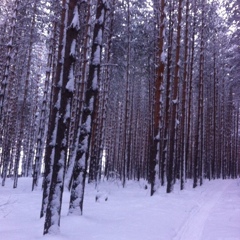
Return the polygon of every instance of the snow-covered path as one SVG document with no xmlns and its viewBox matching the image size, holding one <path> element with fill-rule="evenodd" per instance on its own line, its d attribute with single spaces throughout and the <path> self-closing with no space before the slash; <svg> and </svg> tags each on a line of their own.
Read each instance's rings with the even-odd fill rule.
<svg viewBox="0 0 240 240">
<path fill-rule="evenodd" d="M 19 188 L 12 190 L 12 181 L 8 179 L 6 188 L 0 187 L 0 239 L 7 240 L 35 240 L 39 239 L 48 240 L 96 240 L 240 240 L 240 185 L 237 180 L 223 180 L 205 181 L 203 186 L 192 189 L 192 181 L 188 182 L 185 190 L 180 191 L 177 183 L 173 193 L 165 194 L 165 188 L 160 188 L 153 197 L 149 197 L 149 188 L 145 190 L 145 182 L 128 182 L 124 190 L 118 183 L 103 183 L 98 187 L 101 193 L 108 196 L 108 201 L 100 198 L 100 202 L 95 202 L 95 197 L 97 192 L 93 185 L 87 185 L 83 216 L 67 216 L 69 197 L 69 192 L 64 193 L 61 223 L 61 233 L 57 236 L 42 236 L 44 219 L 39 219 L 39 214 L 42 194 L 40 189 L 31 193 L 31 179 L 19 178 Z"/>
<path fill-rule="evenodd" d="M 240 189 L 236 187 L 237 184 L 230 181 L 224 181 L 221 185 L 216 187 L 215 184 L 208 188 L 199 195 L 198 205 L 193 207 L 188 216 L 186 220 L 182 223 L 181 227 L 173 239 L 176 240 L 192 240 L 190 239 L 199 240 L 215 240 L 219 239 L 224 240 L 230 239 L 228 240 L 240 239 L 240 205 L 232 200 L 234 198 L 233 194 L 239 192 L 238 197 L 240 194 Z M 236 229 L 232 235 L 231 233 L 231 227 L 234 227 L 234 224 L 225 224 L 232 219 L 228 217 L 236 214 L 236 210 L 238 211 L 239 215 L 236 219 L 235 225 Z M 225 226 L 225 230 L 219 234 L 223 226 Z"/>
<path fill-rule="evenodd" d="M 240 240 L 240 181 L 236 184 L 231 182 L 225 189 L 220 197 L 213 207 L 205 223 L 202 238 L 202 240 Z"/>
</svg>

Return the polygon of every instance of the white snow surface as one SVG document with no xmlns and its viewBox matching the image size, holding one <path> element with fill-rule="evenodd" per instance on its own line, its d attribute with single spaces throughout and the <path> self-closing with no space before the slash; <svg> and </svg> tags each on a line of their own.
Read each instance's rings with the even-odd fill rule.
<svg viewBox="0 0 240 240">
<path fill-rule="evenodd" d="M 74 15 L 71 23 L 70 26 L 77 29 L 78 31 L 79 29 L 79 24 L 80 26 L 79 21 L 78 7 L 76 6 L 75 5 L 74 11 Z"/>
<path fill-rule="evenodd" d="M 86 185 L 83 214 L 82 216 L 68 215 L 69 197 L 69 192 L 64 191 L 60 233 L 57 235 L 43 235 L 44 218 L 39 220 L 40 207 L 42 199 L 42 193 L 40 188 L 35 191 L 31 192 L 31 178 L 19 178 L 18 186 L 17 190 L 12 188 L 13 180 L 7 179 L 5 187 L 0 186 L 0 238 L 4 240 L 77 240 L 81 239 L 88 240 L 240 240 L 240 180 L 223 180 L 205 181 L 203 186 L 192 189 L 192 181 L 188 181 L 185 190 L 180 191 L 178 182 L 175 186 L 174 192 L 170 194 L 165 193 L 165 188 L 160 188 L 152 198 L 149 195 L 150 188 L 144 189 L 147 184 L 143 179 L 139 182 L 131 181 L 127 182 L 126 186 L 123 190 L 119 181 L 103 182 L 95 189 L 94 184 L 90 185 Z M 96 197 L 99 191 L 104 192 L 108 200 L 96 201 Z"/>
<path fill-rule="evenodd" d="M 92 59 L 92 64 L 95 65 L 95 66 L 100 64 L 100 52 L 101 50 L 99 45 L 97 45 L 97 47 L 94 53 L 93 60 Z"/>
<path fill-rule="evenodd" d="M 73 65 L 71 65 L 68 78 L 68 81 L 66 85 L 66 89 L 67 89 L 71 92 L 75 91 L 74 90 L 74 72 Z"/>
</svg>

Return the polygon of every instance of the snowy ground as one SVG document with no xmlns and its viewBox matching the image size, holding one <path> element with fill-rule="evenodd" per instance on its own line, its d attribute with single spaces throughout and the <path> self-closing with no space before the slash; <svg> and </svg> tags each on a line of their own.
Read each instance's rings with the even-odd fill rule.
<svg viewBox="0 0 240 240">
<path fill-rule="evenodd" d="M 120 240 L 240 240 L 240 180 L 225 180 L 205 181 L 204 186 L 192 189 L 190 181 L 184 191 L 178 190 L 178 186 L 175 186 L 174 193 L 166 194 L 164 188 L 160 189 L 154 197 L 149 197 L 149 188 L 144 190 L 145 182 L 128 182 L 125 189 L 115 183 L 102 183 L 99 188 L 101 193 L 104 197 L 100 198 L 100 202 L 95 202 L 95 197 L 97 193 L 93 185 L 87 185 L 83 216 L 67 216 L 67 212 L 69 199 L 69 193 L 65 191 L 64 196 L 61 223 L 61 233 L 57 236 L 42 236 L 44 219 L 39 219 L 39 215 L 42 195 L 40 189 L 31 193 L 31 179 L 20 178 L 17 190 L 12 188 L 12 181 L 8 179 L 5 187 L 0 187 L 0 239 L 5 240 Z M 106 195 L 108 200 L 104 201 Z"/>
</svg>

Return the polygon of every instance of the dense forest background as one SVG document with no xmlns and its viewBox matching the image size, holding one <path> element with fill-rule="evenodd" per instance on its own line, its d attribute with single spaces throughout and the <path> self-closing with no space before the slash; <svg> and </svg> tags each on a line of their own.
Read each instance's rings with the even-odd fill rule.
<svg viewBox="0 0 240 240">
<path fill-rule="evenodd" d="M 43 196 L 40 217 L 46 216 L 44 234 L 56 231 L 60 223 L 61 205 L 64 186 L 71 191 L 69 214 L 82 214 L 85 183 L 92 182 L 97 185 L 104 180 L 118 179 L 124 187 L 127 180 L 147 179 L 151 185 L 151 196 L 161 186 L 165 186 L 168 193 L 172 192 L 175 181 L 180 181 L 182 190 L 186 179 L 193 179 L 193 187 L 201 185 L 204 179 L 235 178 L 240 175 L 239 144 L 239 84 L 240 60 L 239 37 L 239 1 L 197 0 L 150 0 L 146 1 L 124 0 L 2 0 L 0 4 L 0 74 L 1 78 L 0 107 L 0 170 L 3 187 L 8 177 L 13 177 L 15 189 L 20 176 L 33 177 L 32 190 L 42 184 Z M 43 173 L 43 184 L 38 180 Z"/>
</svg>

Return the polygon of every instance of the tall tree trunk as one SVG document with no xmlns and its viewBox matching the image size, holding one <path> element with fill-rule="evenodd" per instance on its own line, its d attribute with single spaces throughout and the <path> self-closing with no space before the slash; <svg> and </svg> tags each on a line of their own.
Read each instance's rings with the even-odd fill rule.
<svg viewBox="0 0 240 240">
<path fill-rule="evenodd" d="M 192 172 L 191 168 L 192 164 L 192 149 L 191 145 L 192 135 L 193 128 L 192 130 L 193 124 L 192 125 L 193 116 L 193 108 L 192 110 L 193 104 L 193 75 L 194 65 L 195 45 L 196 25 L 196 10 L 197 12 L 196 2 L 194 2 L 193 5 L 193 22 L 191 38 L 192 42 L 191 43 L 191 47 L 189 53 L 190 57 L 189 68 L 189 81 L 188 88 L 189 94 L 188 98 L 187 115 L 187 126 L 186 145 L 186 160 L 185 167 L 188 179 L 189 178 L 191 178 Z"/>
<path fill-rule="evenodd" d="M 160 8 L 156 10 L 158 11 L 159 9 L 160 13 L 159 33 L 158 54 L 158 59 L 157 78 L 155 81 L 154 105 L 153 134 L 153 140 L 151 143 L 152 146 L 150 164 L 150 173 L 151 193 L 150 191 L 151 197 L 157 189 L 157 183 L 159 178 L 159 174 L 160 144 L 160 124 L 162 124 L 160 121 L 160 113 L 162 105 L 162 99 L 163 81 L 164 77 L 165 57 L 164 49 L 165 33 L 165 16 L 166 18 L 165 11 L 165 0 L 161 0 L 160 4 Z"/>
<path fill-rule="evenodd" d="M 186 154 L 187 148 L 186 144 L 187 140 L 187 129 L 188 125 L 187 120 L 187 94 L 189 93 L 187 90 L 188 77 L 188 73 L 189 55 L 188 56 L 189 48 L 188 42 L 189 34 L 189 6 L 189 0 L 187 0 L 186 3 L 186 14 L 185 25 L 184 50 L 184 67 L 183 78 L 182 99 L 182 106 L 181 127 L 181 133 L 182 141 L 180 167 L 180 189 L 183 190 L 184 188 L 186 170 L 185 165 L 186 167 Z"/>
<path fill-rule="evenodd" d="M 177 107 L 179 99 L 178 92 L 178 86 L 180 75 L 180 51 L 181 31 L 182 11 L 182 0 L 179 0 L 178 11 L 177 35 L 176 49 L 175 66 L 174 79 L 173 86 L 172 103 L 170 125 L 170 131 L 169 142 L 170 140 L 169 149 L 169 160 L 168 164 L 167 185 L 167 193 L 171 193 L 173 186 L 173 173 L 174 165 L 176 160 L 174 158 L 176 157 L 175 153 L 176 151 L 175 140 L 178 122 L 177 117 Z"/>
<path fill-rule="evenodd" d="M 85 184 L 86 178 L 87 162 L 89 154 L 90 143 L 91 137 L 91 130 L 93 122 L 93 118 L 94 112 L 96 108 L 96 99 L 98 92 L 98 83 L 100 71 L 101 56 L 102 50 L 102 40 L 103 35 L 106 12 L 108 9 L 108 2 L 106 1 L 98 0 L 96 12 L 96 22 L 94 28 L 92 47 L 91 61 L 89 71 L 89 75 L 87 83 L 87 89 L 85 95 L 85 107 L 83 111 L 82 120 L 79 126 L 79 144 L 80 146 L 77 152 L 76 157 L 75 164 L 73 172 L 73 180 L 70 199 L 69 214 L 82 214 L 83 208 L 83 203 Z"/>
<path fill-rule="evenodd" d="M 75 66 L 76 54 L 76 44 L 79 27 L 79 7 L 78 0 L 63 0 L 63 5 L 61 22 L 62 24 L 60 32 L 60 37 L 59 41 L 60 43 L 58 51 L 58 62 L 56 76 L 58 87 L 57 95 L 54 96 L 54 110 L 53 108 L 54 120 L 50 127 L 51 136 L 52 136 L 51 142 L 47 147 L 47 153 L 51 153 L 45 158 L 49 161 L 53 163 L 52 176 L 48 199 L 48 203 L 46 211 L 46 215 L 44 227 L 44 234 L 51 233 L 55 233 L 59 231 L 61 210 L 63 189 L 68 147 L 69 126 L 71 113 L 73 93 L 74 89 Z"/>
<path fill-rule="evenodd" d="M 202 116 L 203 113 L 202 108 L 203 98 L 202 100 L 203 94 L 203 90 L 204 62 L 204 19 L 205 15 L 204 6 L 204 1 L 206 0 L 202 0 L 202 8 L 203 6 L 201 17 L 201 26 L 200 49 L 199 70 L 199 85 L 198 100 L 198 104 L 196 120 L 197 121 L 196 125 L 195 146 L 194 158 L 193 185 L 194 189 L 198 184 L 198 179 L 200 174 L 201 168 L 202 159 L 201 152 L 201 146 L 202 142 L 201 141 L 202 137 L 201 134 Z"/>
</svg>

